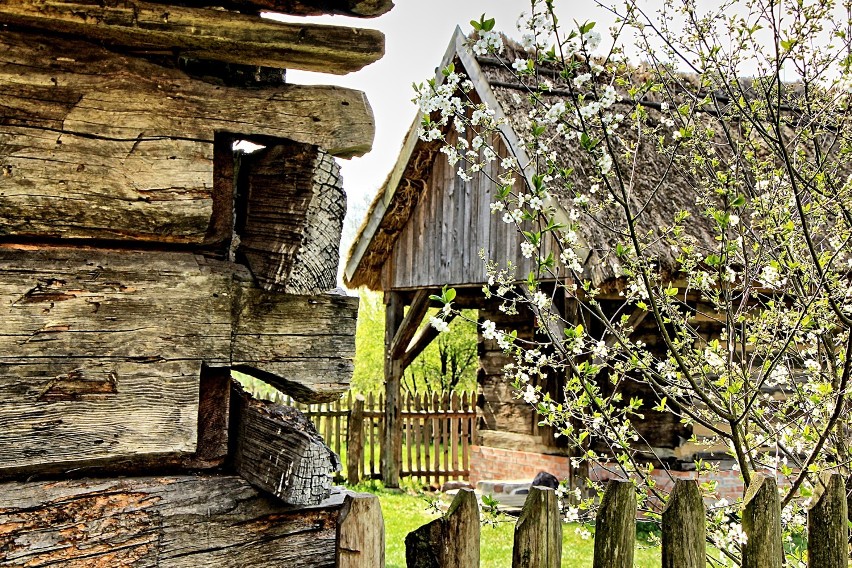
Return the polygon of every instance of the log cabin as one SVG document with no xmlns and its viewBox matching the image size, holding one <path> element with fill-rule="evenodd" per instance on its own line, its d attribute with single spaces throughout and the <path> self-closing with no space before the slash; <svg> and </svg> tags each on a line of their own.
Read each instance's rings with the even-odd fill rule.
<svg viewBox="0 0 852 568">
<path fill-rule="evenodd" d="M 456 30 L 439 69 L 451 64 L 473 82 L 473 89 L 468 95 L 474 103 L 483 102 L 504 122 L 492 143 L 499 159 L 465 182 L 440 151 L 441 142 L 418 139 L 419 116 L 408 132 L 396 164 L 376 196 L 349 253 L 343 279 L 347 285 L 383 292 L 386 306 L 386 442 L 383 475 L 386 482 L 397 481 L 400 440 L 397 405 L 401 373 L 438 333 L 429 326 L 416 333 L 430 306 L 437 307 L 428 299 L 446 285 L 456 289 L 455 307 L 478 310 L 479 319 L 494 321 L 499 329 L 516 330 L 520 339 L 534 339 L 537 324 L 531 310 L 510 316 L 499 310 L 499 301 L 486 299 L 482 290 L 488 281 L 483 256 L 501 263 L 512 262 L 521 281 L 532 270 L 532 261 L 521 254 L 522 235 L 489 208 L 496 197 L 497 162 L 506 157 L 515 157 L 521 165 L 530 162 L 523 141 L 531 129 L 526 91 L 511 70 L 512 54 L 473 56 L 460 29 Z M 481 480 L 532 479 L 540 470 L 548 471 L 564 479 L 575 475 L 569 459 L 574 450 L 559 442 L 550 428 L 541 426 L 533 407 L 520 398 L 503 375 L 503 367 L 512 361 L 493 339 L 478 338 L 478 432 L 471 453 L 471 484 Z M 655 463 L 662 484 L 672 484 L 672 478 L 694 476 L 694 459 L 729 460 L 724 447 L 690 443 L 693 433 L 700 442 L 710 431 L 682 424 L 674 414 L 649 411 L 657 399 L 647 386 L 634 382 L 620 386 L 625 401 L 634 396 L 643 398 L 645 418 L 638 421 L 638 429 L 646 444 L 642 449 L 646 459 Z M 663 194 L 654 189 L 667 167 L 648 155 L 634 191 L 650 197 L 643 221 L 647 227 L 661 226 L 678 211 L 692 211 L 694 219 L 702 217 L 688 186 L 671 188 Z M 585 241 L 584 276 L 602 291 L 599 301 L 610 314 L 624 309 L 620 267 L 609 257 L 603 258 L 596 252 L 613 248 L 599 232 L 591 231 L 579 236 Z M 634 328 L 633 337 L 643 341 L 652 349 L 664 349 L 656 328 L 643 310 L 629 308 L 629 326 Z M 555 296 L 554 307 L 566 322 L 580 323 L 576 298 Z M 719 474 L 720 492 L 739 497 L 743 487 L 735 471 Z M 581 173 L 589 168 L 568 146 L 553 142 L 563 161 Z M 565 377 L 553 377 L 541 386 L 558 401 Z M 712 229 L 697 222 L 692 228 L 697 240 L 713 241 Z M 664 265 L 674 266 L 673 252 L 663 245 L 653 251 Z M 572 209 L 571 196 L 557 196 L 557 219 Z M 713 319 L 700 322 L 708 337 L 714 336 Z M 583 320 L 593 337 L 602 336 L 603 329 Z M 506 45 L 520 57 L 527 56 L 519 46 Z M 604 469 L 589 474 L 604 479 L 611 474 Z M 448 143 L 455 144 L 458 134 L 446 132 Z M 514 191 L 523 193 L 524 181 L 517 179 Z M 566 95 L 554 90 L 553 99 Z M 438 85 L 444 79 L 441 73 L 436 74 Z"/>
<path fill-rule="evenodd" d="M 332 401 L 347 389 L 351 377 L 357 300 L 335 290 L 341 226 L 346 204 L 336 160 L 369 152 L 374 134 L 373 114 L 363 93 L 334 86 L 303 86 L 286 83 L 286 68 L 345 74 L 378 60 L 384 52 L 384 36 L 376 30 L 261 19 L 261 10 L 300 15 L 330 13 L 372 18 L 390 10 L 391 0 L 233 0 L 177 3 L 116 0 L 2 1 L 0 9 L 0 344 L 0 566 L 379 566 L 383 566 L 383 524 L 377 499 L 331 486 L 340 461 L 299 412 L 252 398 L 231 379 L 232 369 L 254 376 L 302 402 Z M 262 149 L 250 154 L 238 151 L 237 141 L 250 141 Z"/>
</svg>

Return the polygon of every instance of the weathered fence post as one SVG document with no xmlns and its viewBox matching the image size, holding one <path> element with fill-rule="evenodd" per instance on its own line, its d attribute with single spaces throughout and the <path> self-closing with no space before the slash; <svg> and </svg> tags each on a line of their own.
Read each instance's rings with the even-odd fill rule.
<svg viewBox="0 0 852 568">
<path fill-rule="evenodd" d="M 559 568 L 561 564 L 562 540 L 562 529 L 557 497 L 553 488 L 531 487 L 520 516 L 515 527 L 512 568 Z"/>
<path fill-rule="evenodd" d="M 846 498 L 846 488 L 842 475 L 838 473 L 833 473 L 824 481 L 825 485 L 822 493 L 808 511 L 808 566 L 815 568 L 846 568 L 848 564 L 847 554 L 849 530 L 847 520 L 848 513 Z"/>
<path fill-rule="evenodd" d="M 631 481 L 610 480 L 605 491 L 596 519 L 593 568 L 633 568 L 635 540 L 635 521 L 637 505 L 634 487 Z"/>
<path fill-rule="evenodd" d="M 677 480 L 662 515 L 662 568 L 704 568 L 706 564 L 706 553 L 705 549 L 706 529 L 705 506 L 696 480 Z"/>
<path fill-rule="evenodd" d="M 468 489 L 461 489 L 454 499 L 450 507 L 445 515 L 409 533 L 405 538 L 406 552 L 406 564 L 408 568 L 479 568 L 480 558 L 480 536 L 479 509 L 475 493 Z"/>
<path fill-rule="evenodd" d="M 743 550 L 743 561 L 742 568 L 781 568 L 783 560 L 780 514 L 780 502 L 775 479 L 761 474 L 755 474 L 745 494 L 743 505 L 742 524 L 747 537 Z"/>
<path fill-rule="evenodd" d="M 340 515 L 337 533 L 338 548 L 336 568 L 385 568 L 385 531 L 381 506 L 377 496 L 368 494 L 352 494 L 346 496 Z"/>
<path fill-rule="evenodd" d="M 347 480 L 350 485 L 354 485 L 360 482 L 362 457 L 363 453 L 363 429 L 364 407 L 365 397 L 360 394 L 355 397 L 354 402 L 350 412 L 347 429 Z"/>
</svg>

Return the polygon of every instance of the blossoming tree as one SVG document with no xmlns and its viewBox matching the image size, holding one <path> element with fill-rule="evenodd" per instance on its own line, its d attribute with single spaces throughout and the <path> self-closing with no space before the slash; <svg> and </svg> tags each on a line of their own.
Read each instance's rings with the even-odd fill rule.
<svg viewBox="0 0 852 568">
<path fill-rule="evenodd" d="M 528 342 L 489 321 L 480 322 L 481 333 L 515 356 L 505 372 L 520 396 L 535 406 L 542 419 L 577 449 L 574 465 L 594 464 L 634 478 L 646 497 L 667 498 L 650 474 L 661 462 L 647 459 L 648 448 L 635 424 L 641 412 L 673 413 L 682 423 L 707 433 L 693 443 L 725 446 L 747 487 L 755 473 L 768 470 L 779 479 L 788 533 L 801 529 L 802 510 L 826 469 L 849 473 L 849 389 L 852 349 L 852 193 L 849 95 L 852 90 L 852 8 L 847 0 L 728 1 L 703 12 L 691 1 L 665 0 L 654 13 L 637 0 L 606 7 L 617 18 L 606 46 L 593 21 L 561 26 L 550 0 L 534 0 L 518 22 L 523 45 L 508 45 L 489 18 L 474 21 L 470 47 L 476 55 L 498 58 L 522 88 L 529 112 L 524 155 L 499 158 L 491 143 L 506 119 L 469 96 L 470 82 L 450 65 L 439 79 L 416 87 L 424 140 L 457 140 L 441 149 L 464 180 L 482 171 L 485 163 L 500 163 L 492 212 L 523 233 L 522 256 L 537 260 L 529 274 L 519 274 L 499 258 L 485 258 L 489 281 L 484 294 L 503 299 L 503 311 L 533 310 L 540 334 Z M 721 505 L 710 514 L 716 526 L 710 533 L 726 561 L 738 562 L 743 536 L 735 517 Z M 544 375 L 564 375 L 564 394 L 556 399 L 539 386 Z M 631 334 L 641 321 L 654 323 L 658 344 L 652 347 Z M 614 303 L 601 287 L 600 271 L 613 275 L 622 298 Z M 576 518 L 594 505 L 592 498 L 566 507 L 566 517 Z M 433 326 L 454 311 L 452 289 L 437 297 L 446 307 Z M 700 480 L 720 465 L 698 459 L 695 465 Z M 644 399 L 624 397 L 626 384 L 643 384 Z M 802 550 L 791 537 L 787 542 L 788 557 L 801 560 Z M 712 495 L 713 482 L 701 486 Z"/>
</svg>

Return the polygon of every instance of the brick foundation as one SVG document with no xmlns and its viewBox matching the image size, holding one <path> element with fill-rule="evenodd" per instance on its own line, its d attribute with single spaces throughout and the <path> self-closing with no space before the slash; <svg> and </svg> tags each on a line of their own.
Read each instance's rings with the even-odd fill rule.
<svg viewBox="0 0 852 568">
<path fill-rule="evenodd" d="M 520 481 L 531 481 L 539 471 L 546 471 L 561 479 L 568 479 L 570 465 L 568 457 L 527 452 L 484 446 L 470 446 L 470 484 L 474 486 L 480 481 L 487 480 Z M 739 472 L 723 465 L 719 472 L 702 478 L 718 481 L 717 492 L 719 498 L 724 498 L 732 502 L 742 498 L 744 487 Z M 652 477 L 662 489 L 669 490 L 673 484 L 671 477 L 677 479 L 696 479 L 695 471 L 676 471 L 666 472 L 660 468 L 652 472 Z M 592 479 L 606 480 L 612 477 L 609 472 L 601 468 L 593 468 L 590 472 Z"/>
</svg>

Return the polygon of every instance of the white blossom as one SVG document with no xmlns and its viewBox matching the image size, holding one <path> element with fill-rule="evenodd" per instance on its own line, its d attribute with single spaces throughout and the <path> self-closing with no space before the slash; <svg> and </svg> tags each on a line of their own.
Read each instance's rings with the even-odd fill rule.
<svg viewBox="0 0 852 568">
<path fill-rule="evenodd" d="M 489 53 L 502 53 L 504 47 L 502 39 L 499 33 L 495 31 L 479 31 L 479 38 L 474 43 L 472 47 L 473 52 L 477 55 L 485 55 Z"/>
<path fill-rule="evenodd" d="M 528 383 L 523 393 L 523 397 L 524 401 L 530 404 L 535 404 L 538 402 L 539 398 L 538 394 L 535 388 Z"/>
<path fill-rule="evenodd" d="M 449 324 L 443 319 L 438 317 L 432 316 L 430 319 L 430 325 L 434 328 L 439 332 L 446 332 L 449 328 Z"/>
</svg>

